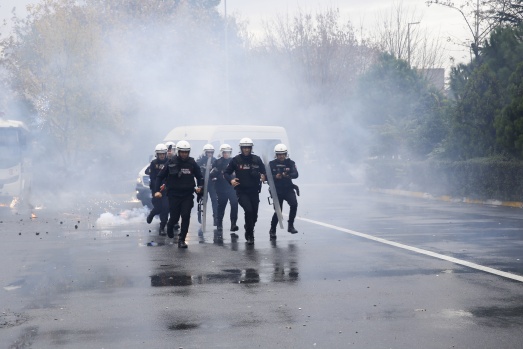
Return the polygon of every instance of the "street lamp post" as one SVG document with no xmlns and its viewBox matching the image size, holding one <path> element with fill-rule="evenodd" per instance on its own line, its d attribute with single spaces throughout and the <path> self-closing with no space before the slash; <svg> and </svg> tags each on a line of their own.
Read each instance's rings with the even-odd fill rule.
<svg viewBox="0 0 523 349">
<path fill-rule="evenodd" d="M 229 120 L 230 108 L 230 102 L 229 79 L 229 60 L 228 29 L 227 6 L 227 0 L 224 0 L 224 8 L 225 30 L 225 56 L 226 54 L 225 61 L 226 59 L 225 65 L 225 69 L 226 91 L 226 115 L 228 122 Z"/>
<path fill-rule="evenodd" d="M 408 44 L 408 63 L 409 69 L 411 66 L 411 53 L 410 36 L 410 26 L 413 25 L 419 24 L 421 22 L 411 22 L 409 23 L 408 24 L 407 38 Z"/>
</svg>

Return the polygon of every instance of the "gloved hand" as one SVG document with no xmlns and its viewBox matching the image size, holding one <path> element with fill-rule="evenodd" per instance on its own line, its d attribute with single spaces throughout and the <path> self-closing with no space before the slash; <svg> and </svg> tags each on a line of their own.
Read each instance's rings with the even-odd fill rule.
<svg viewBox="0 0 523 349">
<path fill-rule="evenodd" d="M 195 189 L 196 195 L 196 199 L 198 203 L 201 203 L 203 200 L 203 190 L 201 186 L 199 186 Z"/>
</svg>

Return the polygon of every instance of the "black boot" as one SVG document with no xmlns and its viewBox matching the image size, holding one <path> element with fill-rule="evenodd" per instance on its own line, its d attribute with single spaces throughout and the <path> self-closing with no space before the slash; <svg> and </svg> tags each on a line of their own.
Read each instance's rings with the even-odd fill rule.
<svg viewBox="0 0 523 349">
<path fill-rule="evenodd" d="M 148 215 L 146 219 L 147 223 L 150 224 L 151 224 L 152 221 L 154 217 L 154 215 L 152 215 L 152 210 Z"/>
<path fill-rule="evenodd" d="M 289 221 L 288 224 L 288 231 L 289 233 L 294 234 L 298 233 L 298 231 L 294 228 L 293 224 L 294 223 Z"/>
<path fill-rule="evenodd" d="M 230 231 L 234 232 L 239 230 L 239 228 L 236 224 L 236 220 L 231 220 L 231 227 Z"/>
<path fill-rule="evenodd" d="M 168 225 L 167 228 L 167 236 L 170 238 L 174 238 L 174 231 L 173 227 L 172 227 Z"/>
<path fill-rule="evenodd" d="M 164 236 L 166 235 L 165 228 L 165 224 L 160 224 L 159 233 L 160 236 Z"/>
<path fill-rule="evenodd" d="M 178 242 L 178 248 L 186 248 L 188 247 L 184 240 L 181 240 L 181 238 Z"/>
<path fill-rule="evenodd" d="M 273 241 L 271 240 L 276 240 L 277 236 L 276 235 L 276 228 L 271 226 L 271 228 L 269 232 L 270 236 L 270 240 Z"/>
</svg>

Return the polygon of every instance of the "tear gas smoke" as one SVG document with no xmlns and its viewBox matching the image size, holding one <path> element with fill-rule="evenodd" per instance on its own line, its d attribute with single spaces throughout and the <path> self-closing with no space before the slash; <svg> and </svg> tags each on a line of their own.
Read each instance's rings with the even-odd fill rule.
<svg viewBox="0 0 523 349">
<path fill-rule="evenodd" d="M 102 227 L 119 226 L 132 224 L 143 223 L 148 213 L 148 209 L 145 207 L 141 208 L 135 208 L 131 210 L 125 210 L 121 212 L 117 215 L 107 212 L 100 215 L 100 216 L 96 221 L 96 227 Z"/>
<path fill-rule="evenodd" d="M 90 53 L 92 61 L 84 66 L 83 80 L 73 75 L 65 77 L 64 84 L 75 87 L 80 85 L 85 94 L 100 91 L 85 101 L 100 107 L 101 112 L 75 118 L 89 118 L 82 132 L 74 134 L 78 142 L 61 143 L 47 131 L 48 123 L 36 117 L 33 126 L 37 127 L 34 140 L 33 163 L 35 170 L 33 190 L 52 194 L 54 203 L 64 207 L 89 195 L 132 192 L 138 171 L 148 162 L 154 148 L 173 127 L 184 125 L 215 124 L 245 124 L 282 126 L 286 128 L 292 147 L 291 157 L 298 163 L 302 180 L 323 181 L 327 180 L 348 181 L 361 180 L 363 171 L 348 164 L 348 154 L 358 154 L 358 158 L 364 157 L 367 133 L 352 119 L 350 106 L 330 105 L 328 99 L 312 98 L 318 88 L 310 85 L 309 76 L 298 74 L 305 68 L 282 63 L 275 55 L 264 54 L 254 47 L 246 48 L 233 26 L 229 26 L 228 51 L 224 44 L 224 21 L 211 9 L 210 14 L 194 13 L 187 8 L 181 7 L 171 16 L 150 19 L 125 17 L 125 25 L 110 26 L 99 32 L 95 24 L 81 29 L 94 38 Z M 52 69 L 63 64 L 64 57 L 56 52 L 54 60 L 40 62 Z M 193 149 L 190 156 L 197 157 L 202 149 Z M 109 111 L 116 111 L 115 115 L 102 115 Z M 227 59 L 229 63 L 228 75 L 226 71 Z M 72 149 L 63 149 L 63 143 Z M 75 59 L 74 51 L 70 58 Z"/>
</svg>

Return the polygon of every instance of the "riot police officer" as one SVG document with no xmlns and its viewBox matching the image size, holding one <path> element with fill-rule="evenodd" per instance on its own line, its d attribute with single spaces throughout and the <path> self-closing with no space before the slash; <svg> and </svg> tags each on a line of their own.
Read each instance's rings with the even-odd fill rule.
<svg viewBox="0 0 523 349">
<path fill-rule="evenodd" d="M 296 216 L 298 203 L 295 192 L 296 187 L 291 180 L 298 178 L 298 172 L 294 161 L 288 158 L 288 152 L 287 147 L 283 144 L 277 144 L 274 149 L 276 159 L 269 162 L 270 167 L 276 190 L 280 207 L 282 208 L 283 201 L 286 201 L 290 207 L 288 225 L 288 233 L 295 234 L 299 232 L 294 227 L 294 221 Z M 270 240 L 276 240 L 276 226 L 278 222 L 278 218 L 275 211 L 272 218 L 270 232 L 269 230 Z"/>
<path fill-rule="evenodd" d="M 203 177 L 205 178 L 206 169 L 208 159 L 211 158 L 210 170 L 217 159 L 213 156 L 216 148 L 211 144 L 206 144 L 203 148 L 203 153 L 196 161 L 199 166 L 200 166 Z M 218 200 L 215 185 L 215 181 L 209 180 L 209 183 L 206 183 L 207 187 L 208 194 L 211 200 L 211 204 L 213 213 L 213 225 L 217 227 L 218 217 Z"/>
<path fill-rule="evenodd" d="M 231 226 L 230 230 L 232 232 L 230 237 L 237 238 L 238 236 L 235 232 L 239 230 L 238 226 L 236 225 L 238 214 L 238 200 L 235 191 L 228 181 L 224 177 L 224 172 L 231 160 L 232 147 L 228 144 L 222 144 L 219 149 L 220 157 L 215 161 L 209 176 L 213 179 L 217 195 L 218 201 L 217 230 L 222 232 L 223 228 L 223 221 L 226 205 L 229 200 L 230 206 L 230 214 Z"/>
<path fill-rule="evenodd" d="M 169 160 L 176 156 L 176 143 L 171 141 L 167 141 L 165 144 L 165 145 L 167 148 L 167 160 Z M 178 230 L 180 227 L 180 226 L 177 220 L 174 226 L 174 230 Z"/>
<path fill-rule="evenodd" d="M 203 182 L 203 178 L 199 167 L 193 158 L 189 156 L 191 148 L 187 141 L 181 140 L 176 145 L 177 155 L 170 160 L 158 174 L 155 186 L 155 197 L 162 197 L 160 190 L 161 183 L 165 179 L 167 193 L 169 204 L 170 216 L 167 225 L 167 234 L 169 238 L 174 238 L 174 224 L 181 218 L 181 225 L 179 234 L 178 235 L 178 248 L 187 248 L 185 241 L 189 229 L 191 211 L 194 204 L 194 192 L 200 193 Z M 195 191 L 195 178 L 198 186 Z"/>
<path fill-rule="evenodd" d="M 266 180 L 266 174 L 264 164 L 260 158 L 252 153 L 253 145 L 253 141 L 249 138 L 242 138 L 239 143 L 240 149 L 240 154 L 234 157 L 230 162 L 224 173 L 225 178 L 229 181 L 236 191 L 239 205 L 243 208 L 245 219 L 245 237 L 249 245 L 254 244 L 254 228 L 258 217 L 259 197 L 259 193 L 261 189 L 262 182 Z M 231 175 L 235 172 L 235 176 Z"/>
<path fill-rule="evenodd" d="M 170 159 L 175 156 L 176 150 L 176 143 L 171 141 L 169 141 L 165 143 L 165 147 L 166 146 L 168 150 L 167 151 L 167 159 Z"/>
<path fill-rule="evenodd" d="M 166 196 L 163 198 L 154 198 L 155 189 L 155 185 L 157 178 L 158 173 L 162 170 L 165 165 L 167 161 L 167 147 L 163 144 L 159 144 L 155 146 L 155 151 L 156 157 L 151 162 L 148 170 L 150 179 L 149 187 L 153 196 L 152 199 L 153 208 L 150 212 L 146 219 L 148 224 L 150 224 L 156 215 L 160 215 L 160 220 L 159 235 L 165 235 L 165 225 L 166 227 L 169 211 L 169 206 L 168 201 Z"/>
</svg>

